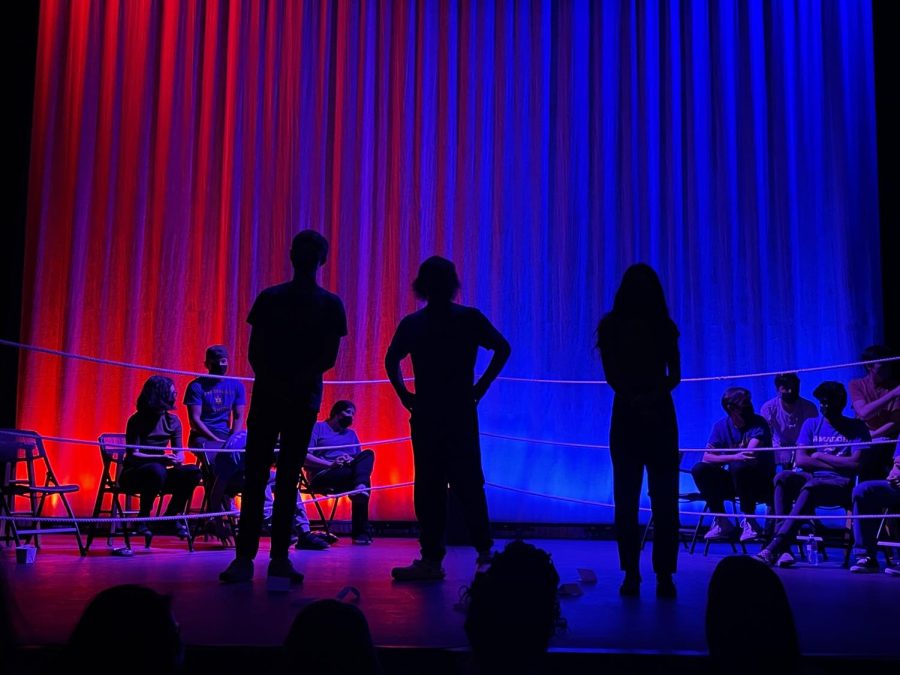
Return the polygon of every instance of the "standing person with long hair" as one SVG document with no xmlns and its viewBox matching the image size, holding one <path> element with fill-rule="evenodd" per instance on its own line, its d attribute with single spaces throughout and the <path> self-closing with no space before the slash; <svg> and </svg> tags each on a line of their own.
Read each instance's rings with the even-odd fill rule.
<svg viewBox="0 0 900 675">
<path fill-rule="evenodd" d="M 641 578 L 639 569 L 640 543 L 638 515 L 641 485 L 646 467 L 654 523 L 653 567 L 657 577 L 657 597 L 674 598 L 677 592 L 671 577 L 676 570 L 678 546 L 678 469 L 679 462 L 677 422 L 671 392 L 681 380 L 678 328 L 670 318 L 662 287 L 656 272 L 646 264 L 635 264 L 627 269 L 615 297 L 613 310 L 600 321 L 597 330 L 597 344 L 607 380 L 614 391 L 610 436 L 615 508 L 615 525 L 621 569 L 626 573 L 619 593 L 624 596 L 639 595 Z"/>
</svg>

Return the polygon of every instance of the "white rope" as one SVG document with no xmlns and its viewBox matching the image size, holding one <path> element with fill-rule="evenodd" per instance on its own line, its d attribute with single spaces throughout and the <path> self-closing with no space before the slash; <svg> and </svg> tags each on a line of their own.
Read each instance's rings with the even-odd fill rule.
<svg viewBox="0 0 900 675">
<path fill-rule="evenodd" d="M 837 442 L 827 445 L 806 445 L 771 447 L 755 447 L 751 449 L 741 448 L 679 448 L 679 452 L 714 452 L 718 454 L 736 454 L 746 452 L 774 452 L 803 449 L 819 449 L 832 446 L 850 447 L 880 445 L 896 445 L 899 441 L 888 439 L 884 440 L 841 442 Z M 582 443 L 523 437 L 500 434 L 489 432 L 480 432 L 481 436 L 533 444 L 598 449 L 610 449 L 609 445 Z"/>
<path fill-rule="evenodd" d="M 4 339 L 0 339 L 0 346 L 5 346 L 100 364 L 151 371 L 159 373 L 197 377 L 211 377 L 210 373 L 173 369 L 99 358 L 60 350 L 51 349 Z M 720 381 L 773 376 L 784 373 L 801 373 L 837 369 L 881 363 L 900 361 L 900 355 L 881 359 L 858 361 L 801 368 L 791 368 L 771 371 L 682 378 L 681 382 L 697 382 Z M 498 380 L 514 382 L 577 385 L 609 385 L 607 380 L 579 380 L 513 377 L 509 376 L 498 376 Z M 325 380 L 323 384 L 338 385 L 387 384 L 390 379 L 371 379 L 369 380 Z M 255 378 L 223 375 L 214 375 L 218 379 L 253 382 Z M 415 378 L 404 378 L 404 381 L 413 381 Z"/>
<path fill-rule="evenodd" d="M 141 516 L 102 517 L 30 516 L 26 514 L 10 516 L 0 516 L 0 521 L 10 521 L 34 523 L 91 523 L 96 524 L 138 522 L 159 522 L 193 520 L 200 520 L 228 516 L 240 516 L 240 510 L 205 512 L 164 516 Z M 412 487 L 415 483 L 410 481 L 400 483 L 362 488 L 338 493 L 331 493 L 303 500 L 304 504 L 320 502 L 352 496 L 356 494 Z"/>
<path fill-rule="evenodd" d="M 100 358 L 65 351 L 46 348 L 8 340 L 0 339 L 0 346 L 5 346 L 89 362 L 104 365 L 150 371 L 157 373 L 195 377 L 213 377 L 217 379 L 244 382 L 254 382 L 254 378 L 250 377 L 225 375 L 213 375 L 208 372 L 181 370 Z M 373 380 L 324 380 L 322 384 L 335 385 L 349 385 L 380 384 L 389 383 L 390 379 L 377 379 Z M 405 378 L 408 382 L 414 378 Z"/>
<path fill-rule="evenodd" d="M 107 441 L 102 443 L 98 440 L 93 440 L 56 436 L 39 435 L 41 440 L 69 444 L 97 446 L 102 445 L 111 449 L 118 449 L 127 448 L 145 450 L 164 450 L 173 452 L 210 453 L 220 453 L 245 452 L 246 448 L 226 448 L 212 449 L 189 447 L 167 447 L 133 444 L 126 444 L 124 440 Z M 399 443 L 410 440 L 410 436 L 392 438 L 370 441 L 364 443 L 323 446 L 310 446 L 307 450 L 325 450 L 351 448 L 362 446 L 372 446 Z M 0 435 L 28 436 L 22 434 L 22 430 L 8 430 L 0 429 Z"/>
<path fill-rule="evenodd" d="M 681 378 L 681 382 L 710 382 L 763 377 L 771 377 L 785 373 L 796 373 L 813 372 L 868 365 L 873 364 L 900 361 L 900 355 L 881 359 L 815 366 L 802 368 L 792 368 L 770 371 Z M 528 378 L 504 376 L 499 376 L 498 380 L 533 383 L 573 385 L 609 385 L 607 380 L 587 380 Z"/>
<path fill-rule="evenodd" d="M 608 508 L 615 508 L 615 504 L 568 497 L 533 491 L 515 487 L 486 482 L 486 486 L 502 490 L 530 496 L 583 505 Z M 900 514 L 830 515 L 820 515 L 816 514 L 795 516 L 787 515 L 748 515 L 748 517 L 762 519 L 793 520 L 833 520 L 876 519 L 900 517 Z M 678 510 L 679 515 L 711 517 L 735 517 L 742 514 L 692 511 L 684 511 Z M 650 507 L 640 507 L 639 511 L 652 512 Z"/>
</svg>

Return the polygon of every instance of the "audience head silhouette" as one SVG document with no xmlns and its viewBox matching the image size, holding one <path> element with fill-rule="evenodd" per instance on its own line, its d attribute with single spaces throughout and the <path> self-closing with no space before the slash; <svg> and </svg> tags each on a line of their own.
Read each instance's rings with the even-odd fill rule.
<svg viewBox="0 0 900 675">
<path fill-rule="evenodd" d="M 319 675 L 361 675 L 381 673 L 367 620 L 357 606 L 330 599 L 313 602 L 299 611 L 290 628 L 285 641 L 286 672 L 307 672 Z"/>
<path fill-rule="evenodd" d="M 496 555 L 488 571 L 477 575 L 468 591 L 468 610 L 465 627 L 474 657 L 481 672 L 527 672 L 540 667 L 540 657 L 546 651 L 559 617 L 559 606 L 557 595 L 559 576 L 548 553 L 522 541 L 513 541 L 500 553 Z"/>
<path fill-rule="evenodd" d="M 290 254 L 290 258 L 295 271 L 314 272 L 326 262 L 329 249 L 329 244 L 323 236 L 314 230 L 307 229 L 300 232 L 293 238 Z"/>
<path fill-rule="evenodd" d="M 717 566 L 709 582 L 706 615 L 706 637 L 715 672 L 756 673 L 763 669 L 768 670 L 774 662 L 786 672 L 797 672 L 800 654 L 793 614 L 782 582 L 775 572 L 765 564 L 748 556 L 731 556 L 723 559 Z"/>
<path fill-rule="evenodd" d="M 72 672 L 119 673 L 124 669 L 131 673 L 143 673 L 161 675 L 179 672 L 182 666 L 183 648 L 178 625 L 172 613 L 170 597 L 143 586 L 128 584 L 111 587 L 98 593 L 87 606 L 71 635 L 63 655 L 66 668 L 74 668 Z"/>
<path fill-rule="evenodd" d="M 443 303 L 452 301 L 460 289 L 460 283 L 455 266 L 451 261 L 439 256 L 432 256 L 425 260 L 420 266 L 417 277 L 413 282 L 413 290 L 418 298 L 431 302 Z"/>
<path fill-rule="evenodd" d="M 176 401 L 176 392 L 173 380 L 164 376 L 153 375 L 145 381 L 136 403 L 136 407 L 139 412 L 163 413 L 174 408 Z"/>
</svg>

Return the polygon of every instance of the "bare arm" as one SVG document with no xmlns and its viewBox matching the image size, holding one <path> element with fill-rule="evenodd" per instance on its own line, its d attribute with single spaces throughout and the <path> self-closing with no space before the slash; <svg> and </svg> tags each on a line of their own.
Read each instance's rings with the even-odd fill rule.
<svg viewBox="0 0 900 675">
<path fill-rule="evenodd" d="M 385 358 L 385 368 L 389 379 L 403 406 L 412 412 L 415 396 L 407 388 L 403 379 L 399 358 L 389 350 Z"/>
<path fill-rule="evenodd" d="M 490 386 L 499 374 L 509 358 L 511 353 L 511 347 L 506 339 L 501 337 L 501 341 L 496 344 L 493 353 L 490 363 L 474 387 L 474 397 L 476 402 L 480 401 L 486 393 Z"/>
<path fill-rule="evenodd" d="M 796 465 L 803 470 L 811 472 L 818 470 L 830 470 L 834 467 L 825 462 L 814 452 L 809 449 L 798 449 L 796 456 Z"/>
<path fill-rule="evenodd" d="M 243 429 L 246 408 L 246 404 L 234 404 L 232 408 L 232 417 L 231 434 L 235 434 Z"/>
<path fill-rule="evenodd" d="M 892 402 L 895 398 L 900 397 L 900 386 L 897 386 L 880 397 L 870 402 L 866 402 L 862 399 L 856 399 L 852 401 L 852 407 L 859 419 L 867 420 L 877 413 L 884 407 Z"/>
</svg>

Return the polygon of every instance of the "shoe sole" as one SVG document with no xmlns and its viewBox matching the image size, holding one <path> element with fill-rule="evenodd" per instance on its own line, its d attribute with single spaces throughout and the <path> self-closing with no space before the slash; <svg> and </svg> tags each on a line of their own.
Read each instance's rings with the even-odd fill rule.
<svg viewBox="0 0 900 675">
<path fill-rule="evenodd" d="M 877 573 L 881 572 L 881 567 L 876 568 L 860 567 L 853 566 L 848 570 L 852 573 L 859 574 L 870 574 Z"/>
</svg>

